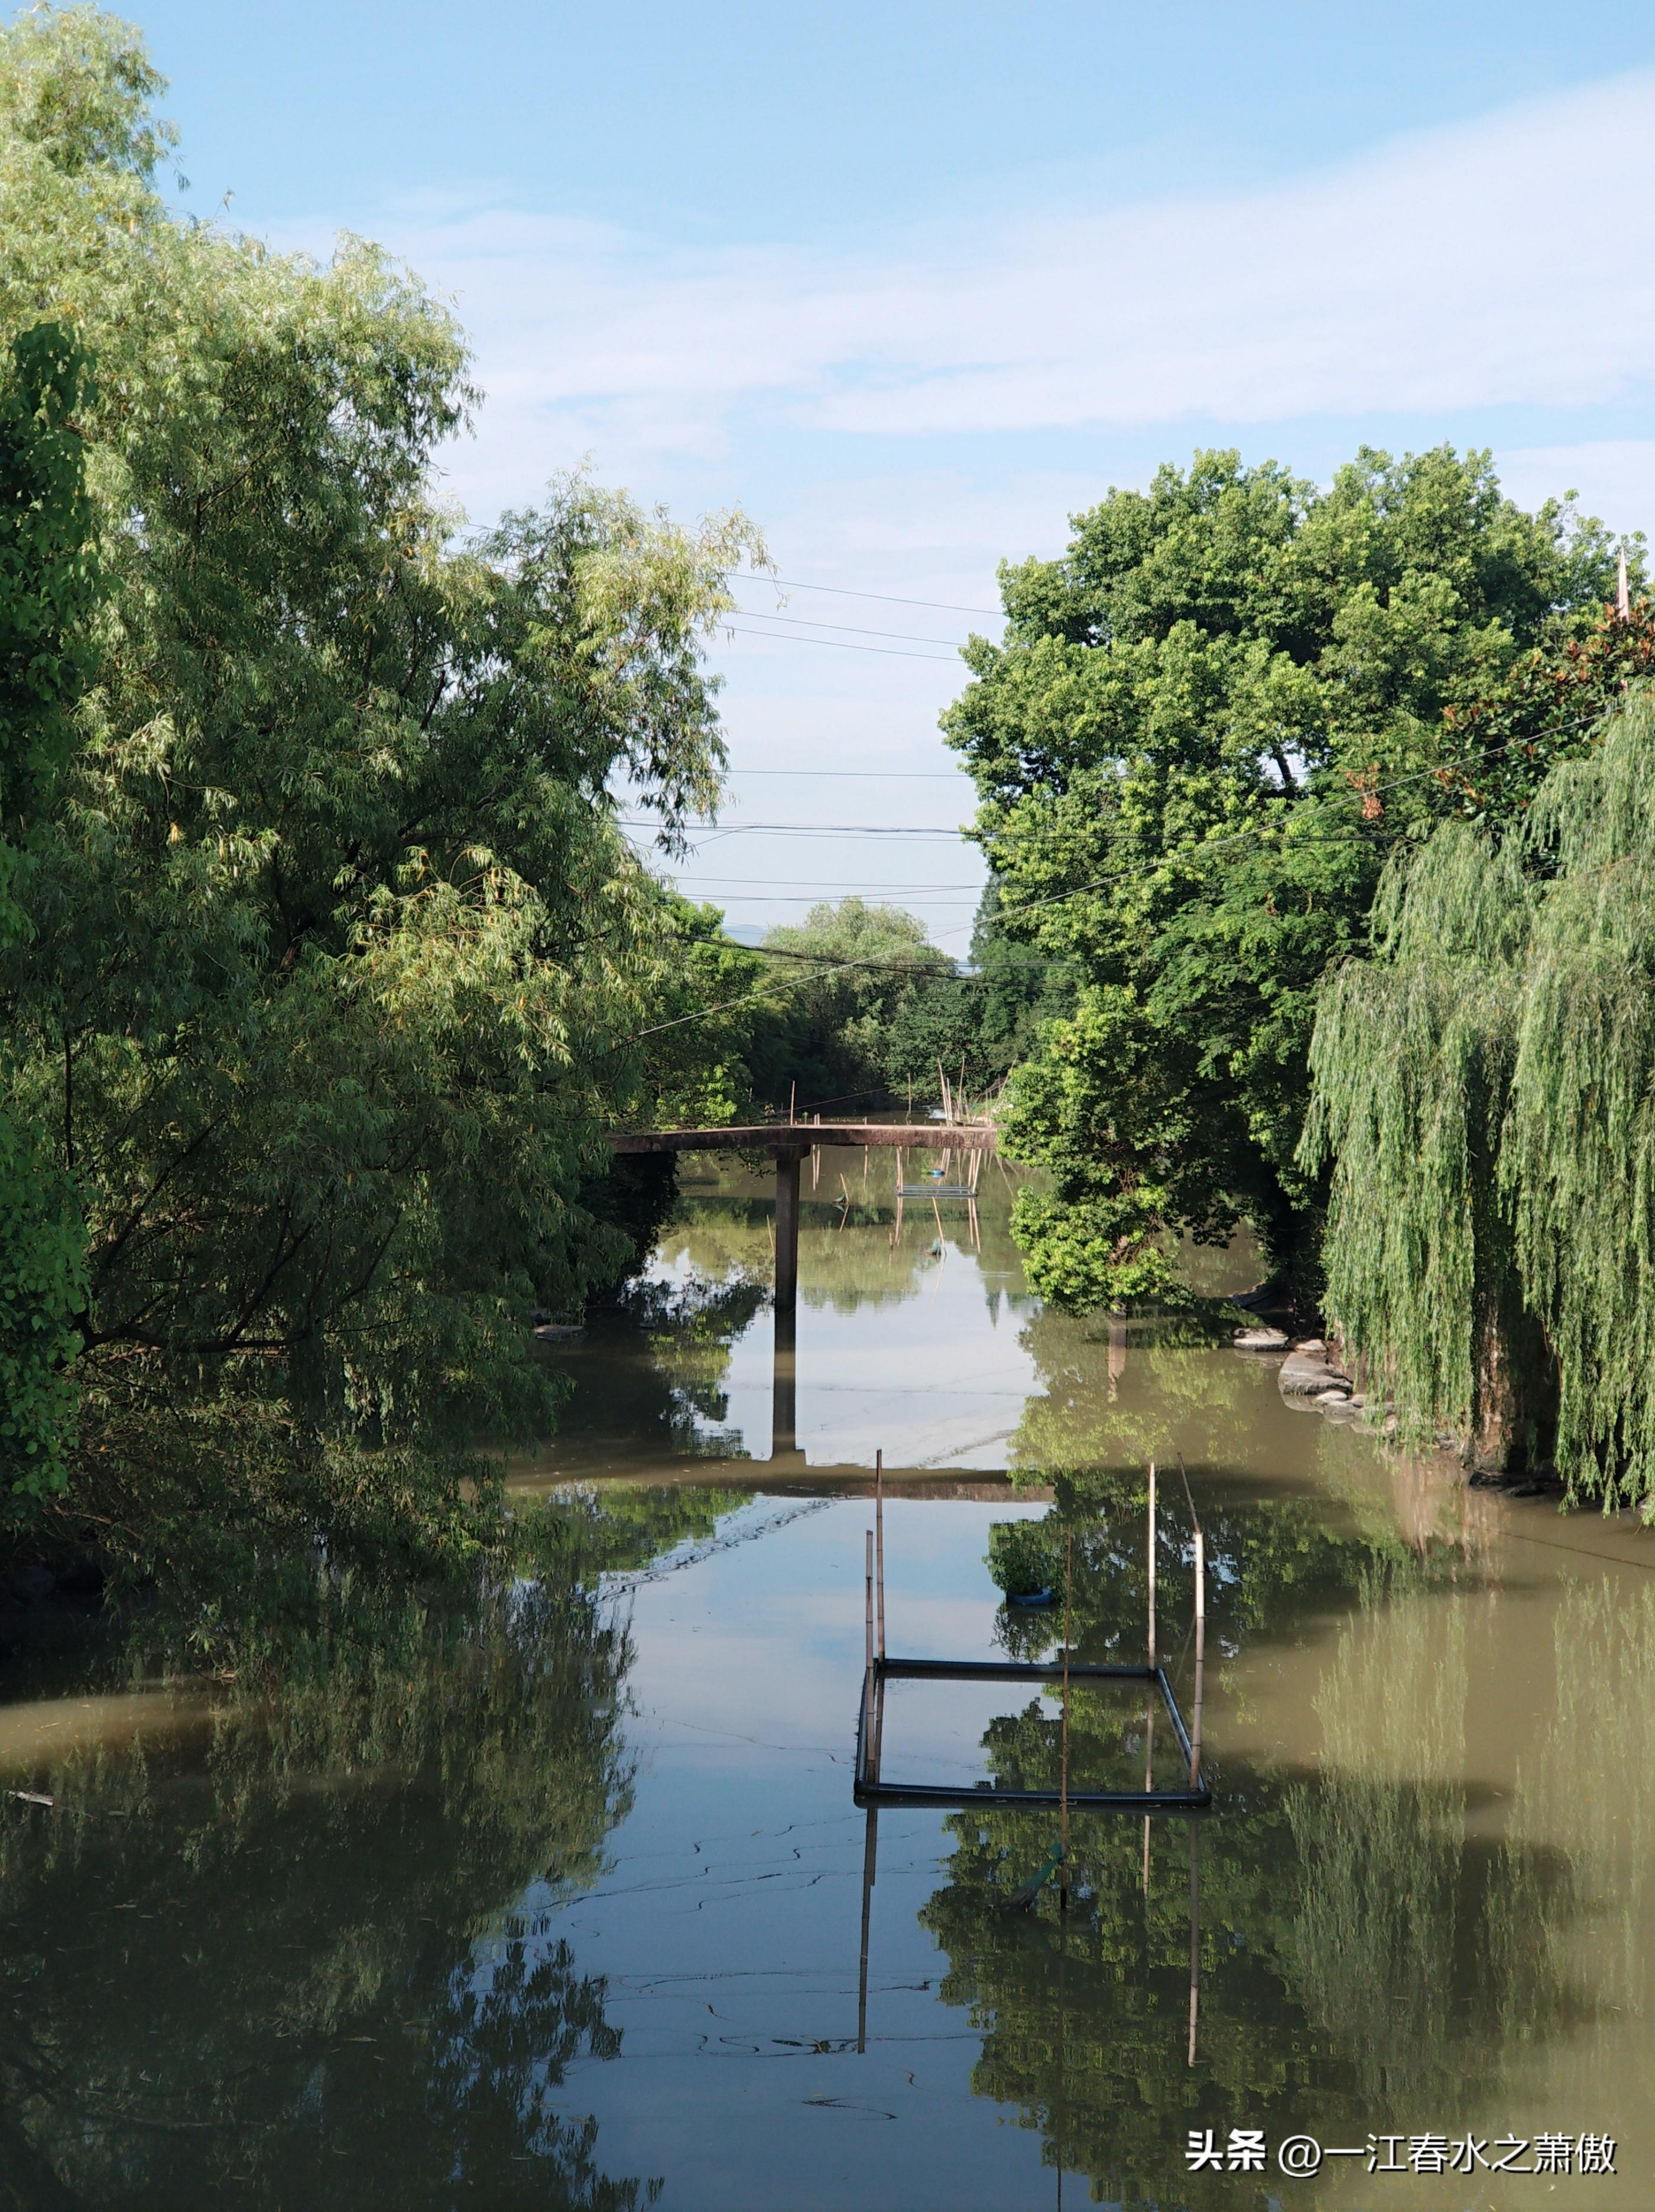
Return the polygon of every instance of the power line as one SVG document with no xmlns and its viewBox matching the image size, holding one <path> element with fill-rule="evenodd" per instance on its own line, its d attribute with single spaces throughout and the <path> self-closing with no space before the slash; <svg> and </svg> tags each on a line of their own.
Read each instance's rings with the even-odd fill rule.
<svg viewBox="0 0 1655 2212">
<path fill-rule="evenodd" d="M 780 641 L 816 646 L 824 649 L 852 650 L 884 654 L 889 657 L 915 658 L 958 669 L 959 664 L 956 657 L 916 652 L 904 647 L 882 647 L 857 644 L 843 639 L 807 638 L 785 633 L 743 630 L 727 620 L 721 620 L 718 626 L 728 635 L 766 639 L 770 641 Z"/>
<path fill-rule="evenodd" d="M 793 623 L 815 629 L 829 629 L 861 636 L 887 638 L 904 642 L 935 644 L 959 647 L 964 641 L 912 634 L 893 633 L 854 626 L 819 622 L 809 617 L 780 613 L 770 614 L 758 611 L 740 608 L 735 611 L 745 619 Z"/>
<path fill-rule="evenodd" d="M 975 891 L 980 887 L 974 884 L 924 884 L 909 886 L 881 881 L 833 879 L 729 878 L 712 877 L 690 879 L 692 888 L 721 884 L 739 890 L 746 888 L 812 889 L 836 891 L 849 896 L 868 891 L 902 891 L 905 887 L 916 892 L 933 893 Z M 680 876 L 673 878 L 678 889 L 686 889 L 686 879 Z"/>
<path fill-rule="evenodd" d="M 934 611 L 953 611 L 981 616 L 990 620 L 1005 620 L 1003 611 L 928 600 L 820 584 L 810 584 L 753 572 L 734 571 L 733 574 L 743 579 L 790 589 L 805 590 L 923 608 Z"/>
<path fill-rule="evenodd" d="M 1001 920 L 1014 921 L 1025 915 L 1059 906 L 1117 884 L 1142 880 L 1181 863 L 1188 865 L 1257 835 L 1264 824 L 1251 824 L 1243 830 L 1207 841 L 1181 852 L 1166 853 L 1151 862 L 1110 874 L 1045 897 L 1000 907 Z M 629 1042 L 641 1042 L 647 1037 L 732 1011 L 766 995 L 758 990 L 638 1032 Z M 1482 758 L 1603 719 L 1601 708 L 1529 737 L 1515 738 L 1484 750 Z M 1427 777 L 1441 777 L 1472 763 L 1438 763 L 1427 769 L 1409 772 L 1373 785 L 1366 795 L 1372 796 Z M 1366 842 L 1368 831 L 1354 823 L 1342 831 L 1317 841 L 1324 844 Z M 851 958 L 818 971 L 818 979 L 878 963 Z"/>
<path fill-rule="evenodd" d="M 939 781 L 954 781 L 967 772 L 962 768 L 949 771 L 833 770 L 808 769 L 737 767 L 726 771 L 730 776 L 809 777 L 817 779 Z"/>
<path fill-rule="evenodd" d="M 934 896 L 925 888 L 904 890 L 901 885 L 872 887 L 877 890 L 889 891 L 894 895 L 889 902 L 908 908 L 917 906 L 974 906 L 982 896 L 977 886 L 965 887 L 964 895 Z M 827 890 L 798 895 L 767 892 L 758 902 L 766 905 L 793 903 L 810 906 L 834 903 L 834 891 L 831 886 Z M 708 902 L 721 904 L 739 901 L 740 893 L 712 893 Z M 685 896 L 693 896 L 696 886 L 676 886 Z M 863 896 L 860 892 L 840 893 L 841 896 Z"/>
<path fill-rule="evenodd" d="M 878 825 L 852 825 L 825 823 L 756 822 L 731 823 L 693 820 L 678 825 L 686 831 L 707 831 L 709 842 L 736 834 L 794 835 L 813 836 L 868 836 L 958 839 L 967 834 L 963 830 L 941 826 Z M 648 818 L 615 817 L 618 826 L 630 829 L 656 829 L 660 824 Z"/>
</svg>

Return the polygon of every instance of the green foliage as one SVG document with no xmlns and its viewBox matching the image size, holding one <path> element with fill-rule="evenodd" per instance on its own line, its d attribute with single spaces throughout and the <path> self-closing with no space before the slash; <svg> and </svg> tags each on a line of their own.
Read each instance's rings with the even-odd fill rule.
<svg viewBox="0 0 1655 2212">
<path fill-rule="evenodd" d="M 73 416 L 88 396 L 84 358 L 67 329 L 51 321 L 20 331 L 0 375 L 0 952 L 35 959 L 27 902 L 27 870 L 38 848 L 40 811 L 72 744 L 71 708 L 87 672 L 87 625 L 97 596 L 82 445 Z M 61 1171 L 32 1115 L 16 1106 L 10 1038 L 0 1050 L 0 1498 L 39 1499 L 62 1487 L 76 1393 L 68 1370 L 79 1342 L 70 1323 L 84 1299 L 84 1232 L 70 1180 Z"/>
<path fill-rule="evenodd" d="M 33 1133 L 0 1109 L 0 1482 L 15 1501 L 40 1499 L 64 1487 L 64 1454 L 72 1440 L 76 1391 L 70 1367 L 80 1341 L 70 1322 L 85 1296 L 84 1233 L 72 1191 L 54 1170 Z"/>
<path fill-rule="evenodd" d="M 1559 1371 L 1557 1462 L 1573 1487 L 1655 1512 L 1655 699 L 1645 685 L 1612 723 L 1599 750 L 1554 769 L 1536 799 L 1526 843 L 1554 875 L 1536 912 L 1515 1047 L 1511 1103 L 1500 1138 L 1501 1181 L 1514 1222 L 1518 1265 L 1526 1302 L 1542 1320 Z"/>
<path fill-rule="evenodd" d="M 1062 963 L 1077 994 L 1073 1012 L 1050 1022 L 1013 1083 L 1007 1133 L 1022 1156 L 1050 1170 L 1050 1192 L 1026 1201 L 1019 1226 L 1042 1293 L 1074 1306 L 1165 1295 L 1164 1232 L 1221 1240 L 1241 1218 L 1256 1224 L 1274 1261 L 1304 1273 L 1318 1188 L 1297 1161 L 1317 986 L 1327 968 L 1360 949 L 1386 843 L 1467 795 L 1453 764 L 1482 756 L 1445 718 L 1504 684 L 1527 653 L 1555 657 L 1588 632 L 1614 579 L 1614 550 L 1604 530 L 1555 501 L 1528 515 L 1500 494 L 1488 456 L 1441 449 L 1396 461 L 1366 448 L 1322 491 L 1272 465 L 1249 469 L 1232 453 L 1199 453 L 1188 473 L 1163 467 L 1147 493 L 1116 492 L 1076 521 L 1067 555 L 1002 570 L 1006 641 L 970 648 L 973 681 L 945 721 L 982 794 L 977 829 L 995 871 L 1006 933 Z"/>
<path fill-rule="evenodd" d="M 951 975 L 953 964 L 927 940 L 923 924 L 900 908 L 873 906 L 851 896 L 812 906 L 802 924 L 772 927 L 764 939 L 765 948 L 822 961 L 822 972 L 800 982 L 790 974 L 774 975 L 783 1012 L 770 1036 L 759 1081 L 762 1094 L 783 1108 L 795 1082 L 800 1111 L 831 1103 L 875 1103 L 916 1073 L 923 1097 L 934 1094 L 936 1068 L 894 1068 L 888 1046 L 894 1028 L 928 987 Z"/>
<path fill-rule="evenodd" d="M 752 1112 L 755 1101 L 754 1060 L 765 1059 L 777 1012 L 764 993 L 767 969 L 774 966 L 724 938 L 722 912 L 710 905 L 695 905 L 663 888 L 660 964 L 644 1048 L 642 1114 L 651 1126 L 723 1127 Z"/>
<path fill-rule="evenodd" d="M 999 889 L 992 880 L 985 889 L 974 926 L 968 971 L 929 980 L 902 998 L 892 1012 L 882 1049 L 887 1079 L 893 1092 L 904 1093 L 910 1081 L 918 1097 L 937 1097 L 939 1069 L 974 1099 L 1002 1082 L 1018 1060 L 1031 1049 L 1041 1022 L 1068 1010 L 1071 997 L 1062 970 L 1036 947 L 1013 942 L 1002 927 Z"/>
<path fill-rule="evenodd" d="M 1512 1255 L 1497 1187 L 1497 1135 L 1508 1099 L 1512 1046 L 1533 895 L 1511 846 L 1492 853 L 1486 836 L 1469 824 L 1449 823 L 1421 852 L 1391 864 L 1375 911 L 1376 958 L 1349 963 L 1329 978 L 1311 1045 L 1313 1100 L 1304 1142 L 1307 1160 L 1333 1162 L 1324 1251 L 1327 1308 L 1348 1349 L 1380 1360 L 1388 1385 L 1414 1420 L 1470 1432 L 1479 1421 L 1478 1357 L 1508 1291 Z"/>
<path fill-rule="evenodd" d="M 1009 1598 L 1032 1595 L 1061 1582 L 1062 1577 L 1050 1529 L 1044 1522 L 1023 1519 L 990 1523 L 989 1550 L 985 1559 L 992 1580 Z"/>
<path fill-rule="evenodd" d="M 28 896 L 37 946 L 0 951 L 15 1109 L 48 1148 L 43 1170 L 82 1194 L 90 1248 L 74 1319 L 100 1424 L 162 1406 L 239 1407 L 248 1434 L 283 1437 L 277 1464 L 327 1431 L 399 1445 L 486 1420 L 501 1434 L 544 1424 L 556 1391 L 526 1328 L 535 1308 L 568 1313 L 636 1261 L 632 1195 L 605 1200 L 603 1130 L 688 1073 L 650 1065 L 639 1037 L 676 986 L 671 912 L 616 824 L 612 783 L 658 813 L 666 847 L 716 797 L 722 750 L 700 648 L 732 565 L 761 550 L 739 516 L 687 531 L 579 477 L 477 538 L 435 501 L 434 455 L 473 405 L 462 339 L 444 307 L 376 248 L 347 239 L 326 266 L 167 213 L 149 177 L 168 133 L 149 113 L 157 83 L 135 33 L 97 12 L 40 10 L 0 35 L 0 337 L 71 311 L 98 380 L 74 398 L 74 359 L 55 339 L 34 346 L 38 477 L 62 513 L 20 544 L 45 579 L 7 664 L 58 681 L 40 641 L 87 578 L 64 429 L 70 402 L 86 453 L 94 559 L 106 586 L 74 753 L 37 812 Z M 430 1506 L 449 1513 L 439 1459 Z M 55 725 L 34 750 L 64 757 Z"/>
<path fill-rule="evenodd" d="M 1439 781 L 1449 802 L 1469 817 L 1507 822 L 1526 811 L 1551 765 L 1579 753 L 1583 738 L 1628 687 L 1655 676 L 1655 609 L 1646 599 L 1631 601 L 1625 617 L 1608 606 L 1585 634 L 1568 639 L 1558 654 L 1536 648 L 1518 659 L 1501 679 L 1468 705 L 1446 708 L 1444 720 L 1466 750 L 1463 758 L 1445 767 Z"/>
<path fill-rule="evenodd" d="M 58 323 L 42 323 L 19 332 L 0 379 L 0 938 L 14 937 L 25 925 L 13 902 L 15 871 L 26 853 L 36 807 L 70 749 L 70 710 L 88 672 L 85 628 L 97 593 L 83 447 L 72 418 L 88 395 L 85 362 L 71 334 Z"/>
<path fill-rule="evenodd" d="M 969 968 L 963 969 L 928 941 L 922 923 L 899 908 L 872 906 L 855 896 L 813 907 L 801 925 L 773 927 L 764 939 L 765 950 L 788 957 L 764 962 L 760 1004 L 745 1011 L 749 1028 L 745 1052 L 757 1097 L 782 1109 L 795 1094 L 800 1110 L 829 1103 L 847 1110 L 890 1099 L 940 1102 L 943 1079 L 976 1099 L 1003 1079 L 1043 1014 L 1066 1002 L 1061 981 L 1042 952 L 1010 943 L 1000 925 L 997 893 L 990 884 L 976 918 Z M 819 975 L 800 970 L 806 958 L 822 963 Z"/>
<path fill-rule="evenodd" d="M 1655 1492 L 1655 708 L 1646 686 L 1632 694 L 1591 753 L 1553 767 L 1524 822 L 1497 842 L 1486 831 L 1449 825 L 1389 882 L 1373 960 L 1349 967 L 1329 984 L 1312 1052 L 1317 1103 L 1305 1134 L 1306 1158 L 1334 1163 L 1328 1242 L 1329 1309 L 1350 1347 L 1384 1373 L 1415 1422 L 1475 1429 L 1498 1414 L 1510 1380 L 1534 1386 L 1537 1367 L 1556 1364 L 1556 1463 L 1573 1492 L 1650 1508 Z"/>
</svg>

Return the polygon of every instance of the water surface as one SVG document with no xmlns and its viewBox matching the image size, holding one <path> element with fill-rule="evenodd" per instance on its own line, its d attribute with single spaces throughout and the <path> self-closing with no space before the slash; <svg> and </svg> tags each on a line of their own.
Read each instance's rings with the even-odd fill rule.
<svg viewBox="0 0 1655 2212">
<path fill-rule="evenodd" d="M 1137 2207 L 1645 2205 L 1655 2201 L 1651 1948 L 1655 1891 L 1655 1541 L 1631 1526 L 1476 1492 L 1281 1401 L 1271 1367 L 1183 1331 L 1062 1322 L 1027 1295 L 1007 1229 L 1007 1185 L 989 1169 L 977 1207 L 892 1200 L 891 1162 L 829 1156 L 806 1204 L 795 1372 L 776 1387 L 767 1297 L 770 1224 L 764 1183 L 698 1162 L 643 1297 L 548 1354 L 570 1378 L 564 1428 L 513 1474 L 521 1511 L 551 1500 L 578 1533 L 586 1587 L 504 1591 L 459 1626 L 399 1615 L 276 1690 L 76 1674 L 18 1679 L 0 1712 L 3 1786 L 53 1798 L 0 1809 L 4 1954 L 0 2206 L 506 2206 L 960 2212 L 1094 2202 Z M 873 1451 L 886 1461 L 887 1632 L 893 1652 L 1044 1658 L 1063 1633 L 1058 1614 L 1007 1614 L 984 1565 L 993 1523 L 1024 1517 L 1068 1538 L 1071 1641 L 1082 1658 L 1136 1661 L 1146 1644 L 1145 1468 L 1161 1462 L 1159 1641 L 1186 1707 L 1193 1692 L 1189 1503 L 1171 1468 L 1182 1452 L 1210 1558 L 1203 1745 L 1216 1806 L 1206 1820 L 1072 1815 L 1067 1912 L 1051 1881 L 1026 1911 L 1005 1907 L 1050 1857 L 1058 1815 L 993 1806 L 864 1813 L 851 1796 Z M 1046 1780 L 1062 1757 L 1062 1699 L 1037 1686 L 903 1683 L 891 1691 L 883 1759 L 917 1778 Z M 1074 1687 L 1068 1702 L 1069 1772 L 1109 1782 L 1171 1754 L 1127 1694 Z M 1373 2136 L 1457 2138 L 1468 2172 L 1368 2174 L 1364 2156 L 1285 2179 L 1275 2152 L 1290 2134 L 1355 2149 Z M 1490 2172 L 1514 2140 L 1613 2136 L 1615 2179 Z M 1270 2170 L 1190 2171 L 1189 2131 L 1261 2130 Z"/>
</svg>

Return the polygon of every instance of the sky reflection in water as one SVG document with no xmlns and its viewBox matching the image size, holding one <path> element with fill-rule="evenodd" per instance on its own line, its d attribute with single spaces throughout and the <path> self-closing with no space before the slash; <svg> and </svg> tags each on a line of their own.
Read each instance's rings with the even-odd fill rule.
<svg viewBox="0 0 1655 2212">
<path fill-rule="evenodd" d="M 446 1627 L 395 1609 L 269 1694 L 87 1692 L 86 1680 L 0 1707 L 4 1784 L 58 1800 L 0 1810 L 2 2206 L 639 2206 L 965 2211 L 1101 2200 L 1134 2206 L 1634 2203 L 1655 2172 L 1648 2095 L 1655 1830 L 1655 1597 L 1649 1540 L 1624 1526 L 1472 1493 L 1280 1401 L 1270 1369 L 1168 1332 L 1059 1322 L 1022 1291 L 997 1173 L 984 1183 L 976 1249 L 963 1209 L 909 1206 L 895 1238 L 888 1164 L 875 1160 L 842 1226 L 825 1167 L 803 1240 L 794 1453 L 774 1461 L 764 1186 L 730 1171 L 689 1188 L 649 1296 L 563 1351 L 575 1390 L 564 1431 L 516 1476 L 523 1510 L 574 1485 L 595 1594 L 510 1594 Z M 1183 1450 L 1214 1563 L 1205 1734 L 1218 1808 L 1199 1828 L 1199 2021 L 1190 2063 L 1190 1824 L 1128 1819 L 1075 1815 L 1067 1919 L 1050 1884 L 1031 1912 L 1001 1909 L 1049 1854 L 1056 1816 L 998 1808 L 879 1815 L 863 2016 L 858 2008 L 867 1820 L 850 1800 L 868 1499 L 849 1470 L 881 1446 L 894 1473 L 886 1525 L 891 1650 L 956 1656 L 1044 1655 L 1060 1630 L 1050 1615 L 1007 1620 L 983 1562 L 993 1521 L 1051 1513 L 1072 1537 L 1074 1643 L 1086 1658 L 1137 1658 L 1144 1638 L 1143 1462 Z M 1360 2142 L 1368 2132 L 1603 2130 L 1619 2138 L 1616 2179 L 1370 2178 L 1348 2162 L 1310 2180 L 1186 2172 L 1190 2126 Z M 1057 1700 L 908 1684 L 899 1718 L 904 1771 L 1045 1777 L 1056 1770 Z M 1070 1771 L 1111 1774 L 1145 1751 L 1141 1714 L 1117 1693 L 1073 1692 Z M 1162 1486 L 1161 1642 L 1188 1690 L 1188 1513 L 1175 1482 Z M 1018 1495 L 1004 1468 L 1056 1480 Z"/>
</svg>

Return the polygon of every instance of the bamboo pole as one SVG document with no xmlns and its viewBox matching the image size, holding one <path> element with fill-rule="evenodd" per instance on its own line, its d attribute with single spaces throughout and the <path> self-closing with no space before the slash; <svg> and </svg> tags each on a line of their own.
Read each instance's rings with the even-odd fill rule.
<svg viewBox="0 0 1655 2212">
<path fill-rule="evenodd" d="M 873 1753 L 874 1578 L 874 1532 L 870 1528 L 866 1533 L 865 1585 L 865 1671 L 864 1691 L 864 1740 L 867 1749 L 867 1762 L 871 1768 Z"/>
<path fill-rule="evenodd" d="M 1196 1598 L 1195 1631 L 1196 1648 L 1195 1687 L 1192 1720 L 1190 1787 L 1193 1790 L 1200 1786 L 1204 1666 L 1205 1589 L 1204 1535 L 1197 1526 L 1195 1537 Z"/>
<path fill-rule="evenodd" d="M 885 1574 L 883 1541 L 883 1449 L 876 1451 L 876 1550 L 878 1656 L 882 1663 L 885 1656 Z"/>
<path fill-rule="evenodd" d="M 1200 1966 L 1199 1871 L 1198 1848 L 1199 1823 L 1193 1820 L 1189 1822 L 1190 1857 L 1190 1933 L 1187 2066 L 1193 2069 L 1196 2053 Z"/>
<path fill-rule="evenodd" d="M 1148 1466 L 1147 1530 L 1147 1662 L 1152 1671 L 1156 1666 L 1155 1578 L 1156 1575 L 1156 1468 L 1153 1458 Z M 1153 1775 L 1155 1689 L 1152 1681 L 1146 1707 L 1146 1759 L 1144 1789 L 1147 1796 L 1153 1787 Z M 1142 1850 L 1142 1886 L 1147 1899 L 1149 1887 L 1152 1820 L 1148 1814 L 1144 1814 Z"/>
<path fill-rule="evenodd" d="M 1147 1662 L 1152 1668 L 1157 1664 L 1156 1644 L 1156 1469 L 1154 1462 L 1151 1459 L 1148 1468 L 1147 1498 Z"/>
<path fill-rule="evenodd" d="M 1066 1915 L 1068 1908 L 1068 1707 L 1072 1585 L 1072 1529 L 1065 1529 L 1065 1574 L 1064 1638 L 1062 1711 L 1060 1727 L 1060 1862 L 1059 1890 L 1060 1913 Z"/>
</svg>

